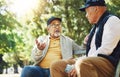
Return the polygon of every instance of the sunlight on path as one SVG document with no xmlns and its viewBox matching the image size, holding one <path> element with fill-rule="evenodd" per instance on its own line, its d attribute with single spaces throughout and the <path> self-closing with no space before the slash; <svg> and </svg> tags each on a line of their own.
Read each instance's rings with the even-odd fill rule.
<svg viewBox="0 0 120 77">
<path fill-rule="evenodd" d="M 20 74 L 0 74 L 0 77 L 20 77 Z"/>
</svg>

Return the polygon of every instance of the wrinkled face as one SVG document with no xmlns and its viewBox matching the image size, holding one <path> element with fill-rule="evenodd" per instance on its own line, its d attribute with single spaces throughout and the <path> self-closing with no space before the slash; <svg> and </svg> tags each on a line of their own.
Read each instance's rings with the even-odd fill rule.
<svg viewBox="0 0 120 77">
<path fill-rule="evenodd" d="M 51 37 L 56 38 L 60 36 L 62 30 L 61 26 L 61 22 L 58 20 L 53 20 L 50 24 L 49 26 L 48 24 L 48 29 L 47 27 L 48 33 L 49 33 Z"/>
<path fill-rule="evenodd" d="M 88 20 L 90 24 L 94 24 L 97 23 L 98 16 L 97 15 L 97 8 L 95 6 L 91 6 L 85 9 L 86 13 L 86 17 Z"/>
</svg>

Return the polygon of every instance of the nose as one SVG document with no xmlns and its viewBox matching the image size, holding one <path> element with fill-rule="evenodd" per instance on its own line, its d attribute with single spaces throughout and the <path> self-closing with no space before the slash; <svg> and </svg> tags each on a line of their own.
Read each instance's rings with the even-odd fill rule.
<svg viewBox="0 0 120 77">
<path fill-rule="evenodd" d="M 56 28 L 59 28 L 59 26 L 56 26 Z"/>
</svg>

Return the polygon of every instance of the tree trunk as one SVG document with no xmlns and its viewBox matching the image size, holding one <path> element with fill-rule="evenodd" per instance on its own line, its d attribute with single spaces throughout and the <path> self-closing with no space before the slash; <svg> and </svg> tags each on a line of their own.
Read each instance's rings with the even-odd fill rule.
<svg viewBox="0 0 120 77">
<path fill-rule="evenodd" d="M 18 65 L 17 64 L 13 64 L 14 72 L 14 73 L 18 73 Z"/>
</svg>

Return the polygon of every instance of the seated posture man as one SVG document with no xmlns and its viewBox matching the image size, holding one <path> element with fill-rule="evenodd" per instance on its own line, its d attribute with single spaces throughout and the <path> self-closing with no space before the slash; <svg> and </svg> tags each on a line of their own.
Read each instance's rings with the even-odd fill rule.
<svg viewBox="0 0 120 77">
<path fill-rule="evenodd" d="M 49 69 L 52 62 L 62 59 L 68 59 L 73 58 L 73 53 L 74 53 L 82 48 L 76 44 L 73 40 L 68 37 L 61 34 L 62 31 L 61 18 L 54 17 L 50 17 L 52 18 L 48 19 L 47 24 L 47 30 L 49 34 L 49 35 L 44 36 L 40 36 L 36 41 L 36 45 L 34 47 L 32 51 L 32 54 L 31 54 L 36 66 L 25 66 L 22 71 L 21 77 L 50 77 L 50 73 Z"/>
<path fill-rule="evenodd" d="M 66 67 L 67 63 L 66 61 L 60 61 L 56 62 L 51 65 L 51 76 L 54 77 L 66 77 L 67 74 L 68 76 L 69 77 L 75 77 L 77 73 L 77 77 L 114 77 L 115 69 L 117 65 L 120 58 L 120 19 L 114 15 L 110 14 L 107 10 L 106 5 L 104 0 L 86 0 L 85 6 L 79 9 L 82 11 L 86 11 L 86 16 L 89 22 L 89 23 L 93 25 L 93 27 L 89 35 L 86 47 L 86 56 L 82 57 L 81 57 L 76 61 L 75 66 L 72 70 L 68 72 L 68 74 L 64 71 Z"/>
</svg>

